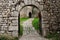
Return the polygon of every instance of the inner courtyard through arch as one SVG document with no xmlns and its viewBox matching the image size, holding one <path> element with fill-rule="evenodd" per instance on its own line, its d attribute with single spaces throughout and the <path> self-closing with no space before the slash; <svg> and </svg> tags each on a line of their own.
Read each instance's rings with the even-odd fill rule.
<svg viewBox="0 0 60 40">
<path fill-rule="evenodd" d="M 27 6 L 25 7 L 20 11 L 20 29 L 22 29 L 20 31 L 22 30 L 22 34 L 21 35 L 22 35 L 21 38 L 19 38 L 19 40 L 48 40 L 46 38 L 44 38 L 39 35 L 42 33 L 40 31 L 43 31 L 41 30 L 41 25 L 40 25 L 41 24 L 41 14 L 40 14 L 40 10 L 37 9 L 36 7 L 33 7 L 33 6 Z M 23 15 L 22 15 L 23 14 Z M 22 21 L 23 20 L 23 21 Z M 20 32 L 21 33 L 21 32 Z"/>
</svg>

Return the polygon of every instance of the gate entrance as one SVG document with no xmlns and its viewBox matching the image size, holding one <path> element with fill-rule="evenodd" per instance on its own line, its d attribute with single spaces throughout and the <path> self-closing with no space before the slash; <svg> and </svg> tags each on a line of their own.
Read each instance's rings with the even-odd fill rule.
<svg viewBox="0 0 60 40">
<path fill-rule="evenodd" d="M 41 17 L 40 16 L 41 16 L 41 14 L 39 8 L 36 6 L 35 5 L 26 5 L 24 6 L 20 9 L 19 18 L 22 20 L 19 20 L 21 22 L 23 21 L 23 25 L 21 25 L 22 23 L 19 23 L 20 24 L 20 26 L 19 26 L 19 33 L 21 33 L 22 35 L 27 35 L 28 34 L 29 35 L 31 33 L 31 34 L 35 34 L 36 31 L 35 30 L 37 30 L 38 33 L 41 33 L 41 31 L 42 29 L 40 29 L 41 28 Z M 22 13 L 24 14 L 22 15 L 23 17 L 20 16 Z M 23 26 L 23 32 L 21 31 Z M 32 8 L 29 10 L 30 7 Z M 27 20 L 26 18 L 28 18 Z M 40 15 L 40 16 L 39 15 Z M 39 17 L 38 17 L 39 16 Z M 35 26 L 34 25 L 35 25 Z M 20 35 L 19 35 L 20 36 Z"/>
<path fill-rule="evenodd" d="M 32 17 L 32 13 L 30 11 L 29 13 L 29 18 L 31 18 Z"/>
</svg>

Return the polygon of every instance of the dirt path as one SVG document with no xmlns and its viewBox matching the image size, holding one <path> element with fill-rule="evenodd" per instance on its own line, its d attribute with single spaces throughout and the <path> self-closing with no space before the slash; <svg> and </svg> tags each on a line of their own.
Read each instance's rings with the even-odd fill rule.
<svg viewBox="0 0 60 40">
<path fill-rule="evenodd" d="M 34 18 L 31 18 L 27 20 L 28 21 L 23 22 L 22 26 L 23 24 L 23 34 L 21 38 L 18 40 L 48 40 L 40 36 L 39 35 L 32 25 L 32 20 L 33 22 Z"/>
</svg>

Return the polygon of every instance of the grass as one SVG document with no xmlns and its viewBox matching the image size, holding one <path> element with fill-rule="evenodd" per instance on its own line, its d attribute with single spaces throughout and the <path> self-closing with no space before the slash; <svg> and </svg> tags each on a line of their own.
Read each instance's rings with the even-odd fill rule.
<svg viewBox="0 0 60 40">
<path fill-rule="evenodd" d="M 28 19 L 29 18 L 20 18 L 20 33 L 21 37 L 23 34 L 23 30 L 22 23 Z"/>
<path fill-rule="evenodd" d="M 1 35 L 0 36 L 0 40 L 18 40 L 18 37 L 13 37 L 9 35 L 5 34 Z"/>
<path fill-rule="evenodd" d="M 24 23 L 22 22 L 25 21 L 29 18 L 20 18 L 20 23 Z"/>
<path fill-rule="evenodd" d="M 38 19 L 40 18 L 34 18 L 33 22 L 32 23 L 33 26 L 37 31 L 41 36 L 42 34 L 42 29 L 41 24 L 41 20 Z"/>
<path fill-rule="evenodd" d="M 20 24 L 20 36 L 24 35 L 23 34 L 23 28 Z"/>
<path fill-rule="evenodd" d="M 33 22 L 32 23 L 34 28 L 37 30 L 39 29 L 39 19 L 38 18 L 34 18 Z"/>
</svg>

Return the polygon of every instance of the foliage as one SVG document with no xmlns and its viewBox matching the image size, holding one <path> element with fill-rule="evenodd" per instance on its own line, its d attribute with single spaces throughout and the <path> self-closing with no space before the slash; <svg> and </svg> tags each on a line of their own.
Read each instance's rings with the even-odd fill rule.
<svg viewBox="0 0 60 40">
<path fill-rule="evenodd" d="M 60 33 L 56 33 L 58 32 L 54 33 L 51 34 L 50 32 L 47 36 L 48 39 L 56 40 L 60 40 Z"/>
<path fill-rule="evenodd" d="M 20 34 L 22 37 L 23 33 L 23 28 L 21 24 L 20 26 Z"/>
<path fill-rule="evenodd" d="M 22 23 L 22 22 L 27 20 L 29 18 L 20 18 L 20 23 Z"/>
<path fill-rule="evenodd" d="M 39 19 L 38 18 L 34 18 L 33 22 L 32 23 L 34 28 L 37 30 L 39 29 Z"/>
<path fill-rule="evenodd" d="M 0 40 L 18 40 L 18 38 L 17 37 L 13 37 L 8 35 L 0 35 Z"/>
<path fill-rule="evenodd" d="M 24 35 L 23 34 L 23 30 L 22 23 L 28 19 L 29 18 L 20 18 L 20 36 Z"/>
</svg>

